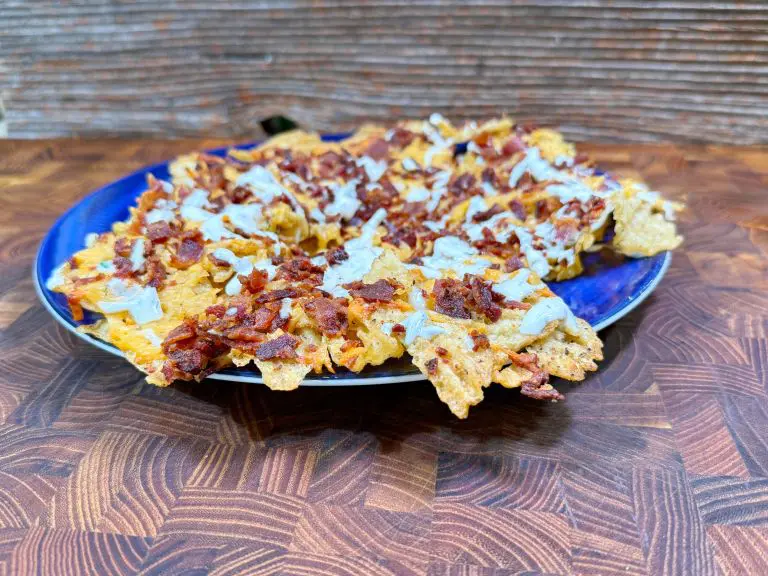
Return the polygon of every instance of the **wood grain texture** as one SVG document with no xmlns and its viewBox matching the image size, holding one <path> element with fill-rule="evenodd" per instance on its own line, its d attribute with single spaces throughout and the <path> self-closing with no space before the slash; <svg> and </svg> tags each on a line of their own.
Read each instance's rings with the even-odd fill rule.
<svg viewBox="0 0 768 576">
<path fill-rule="evenodd" d="M 145 385 L 134 368 L 74 338 L 56 325 L 33 296 L 29 272 L 38 241 L 59 214 L 88 191 L 138 167 L 190 150 L 224 143 L 218 140 L 146 141 L 0 141 L 0 326 L 0 574 L 120 574 L 509 576 L 513 574 L 623 575 L 768 574 L 768 302 L 762 272 L 768 264 L 767 250 L 753 231 L 768 228 L 768 148 L 584 145 L 606 167 L 647 179 L 650 185 L 689 202 L 680 224 L 687 240 L 653 297 L 604 333 L 606 360 L 584 383 L 566 385 L 566 403 L 536 403 L 497 386 L 465 422 L 453 419 L 427 383 L 276 393 L 255 385 L 214 382 L 161 389 Z"/>
<path fill-rule="evenodd" d="M 4 100 L 10 137 L 93 136 L 198 136 L 255 137 L 261 134 L 260 120 L 282 113 L 308 129 L 344 130 L 369 120 L 422 116 L 436 110 L 453 118 L 476 118 L 504 112 L 558 126 L 570 137 L 581 140 L 712 142 L 743 144 L 768 142 L 768 36 L 768 6 L 762 1 L 628 0 L 474 0 L 470 2 L 455 0 L 322 0 L 158 3 L 147 0 L 125 3 L 100 0 L 85 3 L 4 1 L 0 9 L 0 100 Z"/>
</svg>

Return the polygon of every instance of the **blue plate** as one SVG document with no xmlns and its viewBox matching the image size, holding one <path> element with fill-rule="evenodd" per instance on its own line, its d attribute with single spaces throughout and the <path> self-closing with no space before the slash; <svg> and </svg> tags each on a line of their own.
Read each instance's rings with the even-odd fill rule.
<svg viewBox="0 0 768 576">
<path fill-rule="evenodd" d="M 110 231 L 113 222 L 126 219 L 135 200 L 145 189 L 146 175 L 150 172 L 160 179 L 169 179 L 168 162 L 163 162 L 141 169 L 100 189 L 85 197 L 58 219 L 43 240 L 38 251 L 34 272 L 35 287 L 41 301 L 58 322 L 81 338 L 112 354 L 123 355 L 117 348 L 98 339 L 76 331 L 77 325 L 94 322 L 99 315 L 87 312 L 83 322 L 74 322 L 64 296 L 46 289 L 45 282 L 55 268 L 84 246 L 85 236 L 89 233 Z M 650 258 L 636 259 L 622 258 L 608 251 L 584 255 L 585 274 L 569 281 L 548 283 L 551 289 L 565 300 L 577 316 L 586 320 L 597 330 L 607 327 L 634 309 L 652 292 L 668 268 L 671 258 L 668 252 Z M 381 366 L 367 368 L 358 374 L 341 368 L 334 374 L 317 375 L 304 381 L 303 385 L 362 385 L 413 381 L 425 379 L 407 358 L 389 361 Z M 262 383 L 260 372 L 253 367 L 227 369 L 209 377 L 215 379 Z M 324 140 L 337 141 L 344 138 L 346 134 L 326 135 Z M 209 152 L 222 157 L 229 148 L 219 148 Z M 255 144 L 245 144 L 237 148 L 249 148 Z"/>
</svg>

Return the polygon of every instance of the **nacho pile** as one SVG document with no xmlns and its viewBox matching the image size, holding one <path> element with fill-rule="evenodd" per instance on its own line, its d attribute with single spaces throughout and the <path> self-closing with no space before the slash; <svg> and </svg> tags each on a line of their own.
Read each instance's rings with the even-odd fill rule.
<svg viewBox="0 0 768 576">
<path fill-rule="evenodd" d="M 435 113 L 426 121 L 405 121 L 392 128 L 365 126 L 342 142 L 323 142 L 317 134 L 290 131 L 250 150 L 232 150 L 223 158 L 200 153 L 181 156 L 171 166 L 172 182 L 151 178 L 128 218 L 103 234 L 88 234 L 85 247 L 53 273 L 47 287 L 65 295 L 77 320 L 85 309 L 100 313 L 103 318 L 81 329 L 113 344 L 156 385 L 165 386 L 176 380 L 200 380 L 223 367 L 255 363 L 270 389 L 293 390 L 310 374 L 343 367 L 354 372 L 408 354 L 453 413 L 462 419 L 483 397 L 484 388 L 495 382 L 535 398 L 556 400 L 562 397 L 549 382 L 551 376 L 580 381 L 602 358 L 602 344 L 593 329 L 573 313 L 544 283 L 573 277 L 582 272 L 581 254 L 604 245 L 630 257 L 649 256 L 680 245 L 673 218 L 683 206 L 667 201 L 638 182 L 614 179 L 600 172 L 556 131 L 523 127 L 506 118 L 456 127 Z"/>
</svg>

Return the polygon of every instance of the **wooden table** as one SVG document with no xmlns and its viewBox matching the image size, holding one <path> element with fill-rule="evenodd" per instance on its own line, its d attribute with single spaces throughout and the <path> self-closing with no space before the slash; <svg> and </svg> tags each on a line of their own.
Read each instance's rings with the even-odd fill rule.
<svg viewBox="0 0 768 576">
<path fill-rule="evenodd" d="M 651 186 L 688 201 L 690 208 L 680 225 L 688 238 L 663 282 L 647 302 L 603 334 L 607 354 L 600 371 L 579 385 L 568 386 L 566 403 L 539 404 L 496 386 L 465 422 L 454 419 L 426 383 L 274 393 L 260 386 L 216 382 L 162 389 L 143 384 L 140 374 L 127 364 L 81 342 L 57 326 L 35 299 L 30 269 L 39 240 L 56 217 L 82 195 L 130 170 L 215 141 L 0 141 L 0 267 L 0 572 L 59 574 L 189 573 L 503 575 L 525 572 L 553 574 L 768 574 L 768 194 L 768 149 L 587 146 L 605 166 L 645 178 Z"/>
</svg>

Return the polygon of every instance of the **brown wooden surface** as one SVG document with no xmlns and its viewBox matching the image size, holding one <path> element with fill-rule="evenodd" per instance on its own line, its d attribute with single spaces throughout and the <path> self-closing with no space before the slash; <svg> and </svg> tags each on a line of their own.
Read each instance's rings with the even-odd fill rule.
<svg viewBox="0 0 768 576">
<path fill-rule="evenodd" d="M 568 137 L 584 140 L 711 142 L 740 144 L 768 143 L 768 5 L 765 1 L 631 0 L 420 0 L 322 0 L 215 2 L 208 1 L 158 2 L 153 0 L 69 2 L 4 0 L 0 5 L 0 99 L 5 99 L 10 137 L 46 137 L 67 135 L 259 136 L 261 119 L 278 114 L 290 115 L 304 127 L 328 131 L 348 129 L 367 119 L 385 121 L 392 117 L 425 116 L 434 110 L 456 119 L 486 117 L 505 112 L 561 127 Z"/>
<path fill-rule="evenodd" d="M 215 382 L 164 389 L 151 387 L 126 363 L 81 342 L 57 326 L 36 300 L 29 271 L 39 239 L 57 216 L 86 192 L 142 165 L 215 142 L 68 141 L 0 142 L 0 573 L 91 574 L 367 574 L 474 575 L 545 574 L 768 574 L 768 223 L 768 149 L 589 146 L 604 166 L 644 178 L 653 186 L 690 203 L 681 226 L 688 239 L 655 294 L 628 317 L 603 332 L 607 355 L 599 371 L 581 384 L 565 386 L 567 401 L 557 404 L 536 403 L 497 386 L 464 422 L 454 419 L 427 383 L 273 393 L 261 386 Z"/>
</svg>

